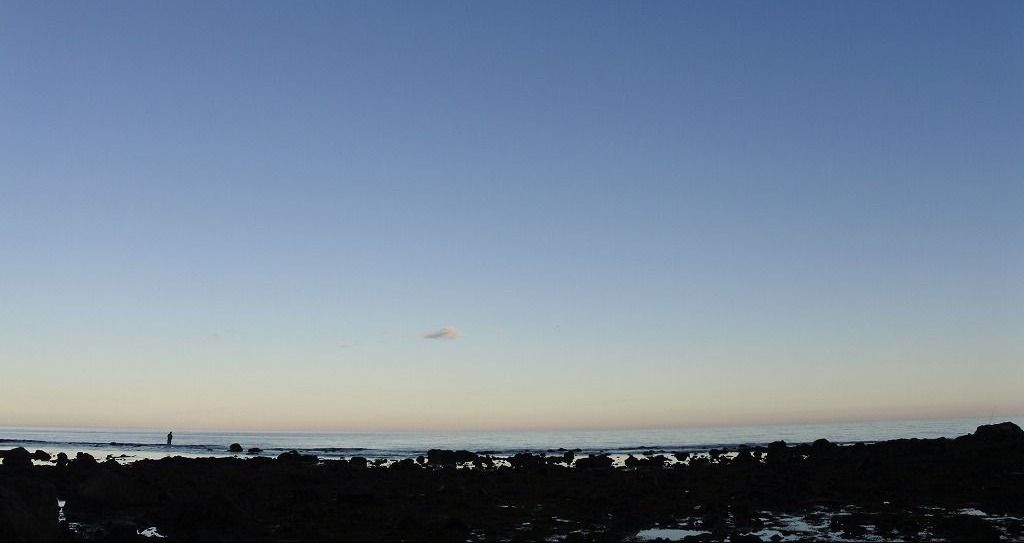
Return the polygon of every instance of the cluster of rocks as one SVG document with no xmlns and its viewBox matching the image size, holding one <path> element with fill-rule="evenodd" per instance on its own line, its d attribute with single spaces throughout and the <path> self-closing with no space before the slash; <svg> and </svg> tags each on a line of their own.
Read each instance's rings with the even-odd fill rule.
<svg viewBox="0 0 1024 543">
<path fill-rule="evenodd" d="M 572 450 L 553 455 L 523 453 L 500 459 L 488 454 L 436 449 L 419 458 L 385 464 L 360 457 L 326 461 L 291 450 L 276 457 L 142 460 L 126 465 L 80 453 L 74 458 L 18 449 L 3 452 L 0 468 L 0 541 L 110 539 L 129 539 L 152 525 L 171 540 L 406 540 L 529 539 L 605 540 L 628 538 L 640 529 L 696 515 L 710 540 L 753 541 L 750 531 L 763 524 L 762 511 L 796 511 L 814 506 L 856 505 L 865 517 L 841 516 L 832 520 L 837 531 L 855 535 L 867 523 L 890 527 L 894 538 L 913 538 L 923 527 L 948 539 L 1001 537 L 984 524 L 955 515 L 925 516 L 908 512 L 924 506 L 953 510 L 970 506 L 1011 517 L 1024 515 L 1024 431 L 1010 423 L 981 427 L 973 434 L 953 439 L 906 439 L 841 447 L 823 440 L 794 446 L 781 442 L 700 456 L 651 454 L 628 457 L 624 468 L 614 468 L 610 456 L 576 456 Z M 58 522 L 57 497 L 65 500 L 64 523 Z M 478 469 L 454 469 L 470 464 Z"/>
<path fill-rule="evenodd" d="M 10 467 L 27 467 L 33 465 L 33 460 L 44 462 L 48 462 L 52 459 L 51 455 L 41 450 L 30 453 L 22 447 L 18 447 L 7 451 L 0 451 L 0 464 Z"/>
<path fill-rule="evenodd" d="M 241 444 L 237 443 L 232 443 L 228 448 L 228 452 L 235 453 L 242 453 L 244 449 Z M 249 448 L 246 452 L 250 455 L 255 455 L 261 453 L 262 449 L 255 447 Z"/>
<path fill-rule="evenodd" d="M 494 468 L 499 465 L 496 460 L 504 460 L 513 468 L 526 468 L 541 465 L 552 465 L 561 464 L 567 466 L 571 465 L 575 457 L 574 451 L 566 451 L 562 454 L 557 456 L 551 456 L 529 453 L 519 453 L 506 458 L 499 458 L 488 454 L 478 453 L 462 450 L 456 450 L 430 449 L 425 457 L 420 456 L 416 460 L 418 464 L 431 466 L 452 467 L 463 465 L 471 465 L 477 469 Z"/>
</svg>

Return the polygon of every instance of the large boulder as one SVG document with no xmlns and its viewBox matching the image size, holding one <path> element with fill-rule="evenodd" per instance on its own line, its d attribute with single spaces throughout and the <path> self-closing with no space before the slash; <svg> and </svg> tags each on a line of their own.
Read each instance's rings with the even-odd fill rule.
<svg viewBox="0 0 1024 543">
<path fill-rule="evenodd" d="M 238 443 L 233 443 L 229 446 L 228 451 L 232 453 L 239 453 L 243 452 L 243 450 L 242 446 Z"/>
<path fill-rule="evenodd" d="M 828 439 L 820 438 L 816 440 L 811 444 L 812 450 L 816 453 L 826 453 L 834 449 L 836 445 L 827 440 Z"/>
<path fill-rule="evenodd" d="M 736 465 L 746 465 L 754 463 L 754 457 L 751 452 L 749 448 L 740 448 L 737 454 L 737 456 L 733 459 L 732 463 Z"/>
<path fill-rule="evenodd" d="M 478 455 L 469 451 L 461 450 L 454 451 L 450 450 L 432 449 L 427 452 L 427 459 L 430 464 L 449 466 L 454 466 L 460 463 L 467 462 L 471 462 L 477 459 Z"/>
<path fill-rule="evenodd" d="M 784 440 L 780 440 L 769 443 L 766 454 L 769 461 L 776 461 L 783 460 L 789 457 L 788 445 Z"/>
<path fill-rule="evenodd" d="M 32 467 L 32 456 L 27 450 L 21 447 L 17 447 L 3 453 L 3 458 L 2 465 L 6 467 Z"/>
<path fill-rule="evenodd" d="M 579 469 L 607 469 L 613 467 L 613 459 L 606 455 L 590 455 L 590 456 L 578 458 L 575 461 L 575 467 Z"/>
<path fill-rule="evenodd" d="M 61 535 L 57 520 L 57 497 L 55 487 L 51 484 L 33 480 L 4 478 L 0 484 L 0 541 L 44 541 L 60 539 Z"/>
<path fill-rule="evenodd" d="M 997 424 L 979 426 L 976 430 L 973 435 L 974 440 L 990 443 L 1017 442 L 1024 441 L 1024 430 L 1012 422 L 1005 422 Z"/>
</svg>

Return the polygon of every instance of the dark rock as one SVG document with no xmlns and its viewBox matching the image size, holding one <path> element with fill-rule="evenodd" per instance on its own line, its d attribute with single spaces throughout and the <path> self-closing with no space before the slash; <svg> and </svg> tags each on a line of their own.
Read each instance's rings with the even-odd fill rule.
<svg viewBox="0 0 1024 543">
<path fill-rule="evenodd" d="M 657 454 L 640 460 L 639 467 L 648 468 L 661 468 L 670 462 L 669 458 L 661 454 Z"/>
<path fill-rule="evenodd" d="M 522 469 L 536 468 L 542 466 L 545 462 L 544 457 L 530 453 L 518 453 L 507 459 L 510 464 L 513 468 Z"/>
<path fill-rule="evenodd" d="M 811 445 L 812 450 L 816 452 L 826 452 L 831 450 L 837 446 L 833 444 L 826 439 L 821 438 L 814 441 Z"/>
<path fill-rule="evenodd" d="M 32 459 L 38 461 L 47 462 L 51 460 L 52 456 L 48 453 L 44 451 L 40 450 L 36 450 L 32 455 Z"/>
<path fill-rule="evenodd" d="M 243 452 L 243 450 L 242 446 L 238 443 L 233 443 L 229 446 L 228 451 L 232 453 L 239 453 Z"/>
<path fill-rule="evenodd" d="M 413 470 L 422 469 L 419 464 L 417 464 L 413 458 L 407 458 L 402 460 L 398 461 L 391 465 L 389 469 L 401 471 L 402 470 Z"/>
<path fill-rule="evenodd" d="M 44 541 L 60 539 L 61 535 L 57 521 L 57 497 L 55 487 L 49 483 L 28 479 L 4 477 L 0 480 L 0 541 Z"/>
<path fill-rule="evenodd" d="M 997 541 L 1001 539 L 998 531 L 983 519 L 976 516 L 962 515 L 940 519 L 934 522 L 935 534 L 948 541 L 961 542 Z"/>
<path fill-rule="evenodd" d="M 25 449 L 21 447 L 19 447 L 6 451 L 3 455 L 2 465 L 5 467 L 32 467 L 32 455 Z"/>
<path fill-rule="evenodd" d="M 313 455 L 304 455 L 294 450 L 282 453 L 277 457 L 277 461 L 291 463 L 315 463 L 319 460 L 317 456 Z"/>
<path fill-rule="evenodd" d="M 161 504 L 158 508 L 164 521 L 163 525 L 157 524 L 172 533 L 176 530 L 189 530 L 196 534 L 211 533 L 231 534 L 233 540 L 248 539 L 239 535 L 254 521 L 252 516 L 242 509 L 237 502 L 237 497 L 229 495 L 220 490 L 207 488 L 202 500 L 187 497 L 177 499 L 171 504 Z M 298 499 L 300 495 L 292 494 L 294 506 L 304 506 L 304 500 Z M 203 540 L 212 538 L 208 536 L 192 538 Z M 222 536 L 211 539 L 226 539 Z"/>
<path fill-rule="evenodd" d="M 97 461 L 91 454 L 82 452 L 78 452 L 76 455 L 75 462 L 76 466 L 93 466 L 97 465 Z"/>
<path fill-rule="evenodd" d="M 356 456 L 349 459 L 349 465 L 356 468 L 366 468 L 368 464 L 368 460 L 363 457 Z"/>
<path fill-rule="evenodd" d="M 924 528 L 920 520 L 911 515 L 894 512 L 884 512 L 872 516 L 870 524 L 875 525 L 875 533 L 887 539 L 898 540 L 902 539 L 904 540 L 917 538 Z"/>
<path fill-rule="evenodd" d="M 794 449 L 790 448 L 785 441 L 780 440 L 770 443 L 767 447 L 765 455 L 766 462 L 773 465 L 777 465 L 786 463 L 797 457 L 795 453 Z"/>
<path fill-rule="evenodd" d="M 738 452 L 736 457 L 733 459 L 733 463 L 737 465 L 745 465 L 754 463 L 754 458 L 751 452 L 748 448 L 741 448 Z"/>
<path fill-rule="evenodd" d="M 336 503 L 343 504 L 349 507 L 355 507 L 369 505 L 375 502 L 376 496 L 371 493 L 340 493 L 335 496 Z"/>
<path fill-rule="evenodd" d="M 575 467 L 578 469 L 608 469 L 612 468 L 613 464 L 612 458 L 606 455 L 590 455 L 590 456 L 578 458 L 575 461 Z"/>
<path fill-rule="evenodd" d="M 65 467 L 68 463 L 68 456 L 63 452 L 59 452 L 56 458 L 56 466 L 60 468 Z"/>
<path fill-rule="evenodd" d="M 68 500 L 69 508 L 86 507 L 94 509 L 103 509 L 113 507 L 143 506 L 156 504 L 158 500 L 158 492 L 153 486 L 129 476 L 123 468 L 115 464 L 116 468 L 106 465 L 101 469 L 93 470 L 89 476 L 78 486 L 77 493 Z"/>
<path fill-rule="evenodd" d="M 703 468 L 711 465 L 712 463 L 710 458 L 708 457 L 697 455 L 691 455 L 688 461 L 688 466 L 695 468 Z"/>
<path fill-rule="evenodd" d="M 454 466 L 460 463 L 471 462 L 477 459 L 478 455 L 469 451 L 461 450 L 454 451 L 450 450 L 432 449 L 427 452 L 427 461 L 431 464 L 446 466 Z"/>
<path fill-rule="evenodd" d="M 755 531 L 764 527 L 760 520 L 755 518 L 754 509 L 750 503 L 745 501 L 738 501 L 730 505 L 730 510 L 732 514 L 734 527 L 743 532 Z"/>
<path fill-rule="evenodd" d="M 447 540 L 452 541 L 465 539 L 469 529 L 465 521 L 461 518 L 448 516 L 428 522 L 423 531 L 427 535 L 426 539 L 435 540 Z"/>
<path fill-rule="evenodd" d="M 630 468 L 635 468 L 639 466 L 640 462 L 637 458 L 631 454 L 627 456 L 624 462 L 625 467 Z"/>
<path fill-rule="evenodd" d="M 562 466 L 565 461 L 566 457 L 564 453 L 560 455 L 550 456 L 540 456 L 547 465 L 558 466 Z M 569 461 L 571 464 L 571 459 Z"/>
<path fill-rule="evenodd" d="M 1004 422 L 999 424 L 983 425 L 978 427 L 972 436 L 974 440 L 978 441 L 994 443 L 1013 442 L 1024 442 L 1024 430 L 1012 422 Z"/>
<path fill-rule="evenodd" d="M 253 447 L 253 448 L 248 449 L 247 454 L 253 455 L 258 454 L 262 452 L 262 449 L 261 449 L 257 447 Z"/>
</svg>

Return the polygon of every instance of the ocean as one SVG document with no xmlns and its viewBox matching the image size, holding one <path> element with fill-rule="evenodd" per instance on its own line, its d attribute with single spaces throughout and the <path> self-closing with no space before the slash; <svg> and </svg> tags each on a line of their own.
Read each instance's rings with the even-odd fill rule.
<svg viewBox="0 0 1024 543">
<path fill-rule="evenodd" d="M 669 429 L 584 431 L 405 432 L 383 433 L 348 432 L 330 433 L 267 432 L 217 432 L 174 430 L 173 446 L 165 445 L 167 429 L 128 430 L 83 428 L 0 427 L 0 450 L 22 446 L 30 451 L 40 449 L 54 455 L 62 451 L 73 457 L 79 451 L 89 453 L 101 460 L 109 455 L 123 462 L 146 458 L 160 458 L 169 456 L 200 457 L 233 456 L 228 450 L 229 444 L 238 443 L 245 449 L 260 448 L 259 456 L 274 456 L 292 450 L 328 459 L 358 456 L 391 460 L 417 456 L 432 448 L 459 449 L 502 456 L 523 452 L 542 453 L 576 450 L 581 454 L 603 453 L 618 455 L 654 452 L 705 452 L 713 448 L 728 448 L 743 445 L 762 445 L 781 439 L 791 444 L 806 443 L 822 438 L 840 444 L 881 441 L 902 438 L 951 438 L 973 432 L 978 425 L 1008 421 L 1024 426 L 1024 416 L 815 424 L 702 427 Z"/>
</svg>

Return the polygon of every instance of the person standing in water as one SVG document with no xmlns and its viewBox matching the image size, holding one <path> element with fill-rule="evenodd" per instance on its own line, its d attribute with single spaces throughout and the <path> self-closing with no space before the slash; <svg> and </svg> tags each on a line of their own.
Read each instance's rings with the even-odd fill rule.
<svg viewBox="0 0 1024 543">
<path fill-rule="evenodd" d="M 171 444 L 173 437 L 173 433 L 171 432 L 170 431 L 167 435 L 167 446 L 171 446 Z"/>
</svg>

